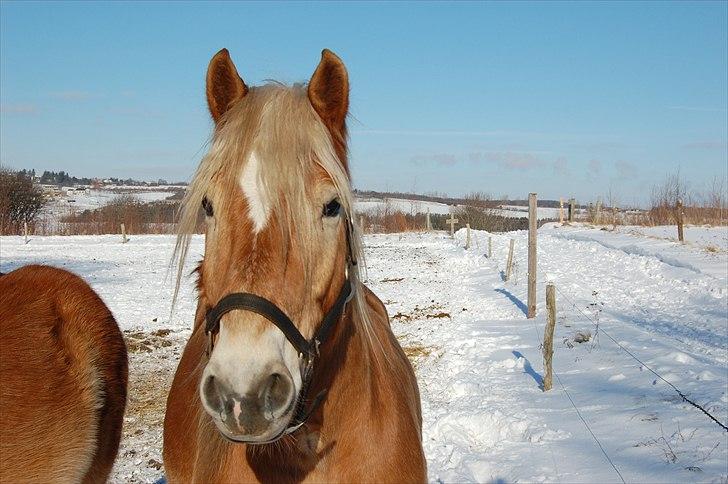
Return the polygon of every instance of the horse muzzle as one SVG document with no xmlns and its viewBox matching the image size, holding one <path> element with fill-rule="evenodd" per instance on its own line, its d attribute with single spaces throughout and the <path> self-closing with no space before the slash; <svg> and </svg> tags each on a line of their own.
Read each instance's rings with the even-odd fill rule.
<svg viewBox="0 0 728 484">
<path fill-rule="evenodd" d="M 284 368 L 279 371 L 272 372 L 261 377 L 251 385 L 247 385 L 248 391 L 242 395 L 238 393 L 221 378 L 209 373 L 205 378 L 201 393 L 205 409 L 211 416 L 221 434 L 229 440 L 254 444 L 270 442 L 280 437 L 287 427 L 293 415 L 296 401 L 296 390 L 292 379 Z"/>
</svg>

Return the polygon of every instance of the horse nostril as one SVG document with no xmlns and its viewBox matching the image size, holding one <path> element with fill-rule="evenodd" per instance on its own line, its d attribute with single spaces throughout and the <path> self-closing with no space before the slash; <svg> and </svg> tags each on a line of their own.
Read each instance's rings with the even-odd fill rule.
<svg viewBox="0 0 728 484">
<path fill-rule="evenodd" d="M 278 373 L 272 373 L 265 381 L 262 387 L 261 401 L 264 413 L 267 419 L 272 419 L 278 417 L 287 410 L 293 397 L 293 386 L 291 378 Z"/>
<path fill-rule="evenodd" d="M 203 394 L 205 398 L 207 405 L 214 411 L 218 413 L 222 412 L 222 402 L 221 397 L 218 390 L 218 386 L 214 376 L 210 375 L 205 381 L 203 387 Z"/>
</svg>

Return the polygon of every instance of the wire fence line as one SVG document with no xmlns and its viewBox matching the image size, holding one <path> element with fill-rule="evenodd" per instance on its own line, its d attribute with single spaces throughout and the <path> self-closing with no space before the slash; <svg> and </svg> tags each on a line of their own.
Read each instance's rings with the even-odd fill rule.
<svg viewBox="0 0 728 484">
<path fill-rule="evenodd" d="M 610 339 L 613 343 L 657 377 L 668 385 L 685 401 L 699 410 L 707 416 L 724 430 L 728 432 L 728 426 L 725 425 L 703 407 L 686 396 L 680 389 L 657 372 L 614 338 L 601 326 L 599 331 Z M 556 286 L 555 286 L 558 293 L 573 305 L 572 306 L 594 325 L 598 324 L 580 308 L 563 292 Z"/>
<path fill-rule="evenodd" d="M 619 470 L 596 435 L 592 430 L 588 423 L 582 414 L 568 391 L 561 380 L 557 372 L 553 369 L 553 374 L 556 378 L 562 390 L 567 397 L 577 415 L 595 442 L 598 447 L 621 481 L 623 483 L 627 483 Z M 543 347 L 543 342 L 535 319 L 532 319 L 534 329 L 541 347 Z M 499 268 L 496 262 L 496 270 Z"/>
<path fill-rule="evenodd" d="M 620 479 L 622 483 L 627 484 L 623 476 L 596 435 L 592 430 L 588 423 L 581 413 L 579 409 L 568 391 L 556 371 L 552 369 L 553 374 L 556 378 L 562 390 L 567 397 L 579 418 L 597 445 L 604 456 Z M 543 343 L 535 317 L 531 320 L 541 348 L 543 347 Z"/>
<path fill-rule="evenodd" d="M 724 430 L 728 432 L 728 427 L 720 421 L 703 407 L 690 398 L 680 389 L 661 375 L 613 337 L 596 321 L 577 305 L 571 297 L 554 284 L 554 286 L 559 295 L 565 299 L 585 318 L 595 326 L 597 331 L 602 333 L 620 349 L 670 387 L 678 394 L 683 401 L 696 408 Z M 623 476 L 596 435 L 591 428 L 563 383 L 558 373 L 554 369 L 553 373 L 557 380 L 562 390 L 567 397 L 575 412 L 599 448 L 602 453 L 622 482 L 626 482 Z M 544 345 L 535 319 L 532 320 L 541 348 Z M 537 260 L 537 267 L 542 273 L 546 273 L 541 265 Z M 497 237 L 502 238 L 507 237 L 498 233 Z M 498 268 L 498 263 L 496 262 L 496 271 Z M 490 237 L 495 234 L 489 234 Z"/>
<path fill-rule="evenodd" d="M 672 388 L 680 397 L 683 401 L 696 408 L 725 431 L 728 432 L 728 426 L 719 420 L 702 406 L 690 398 L 680 389 L 661 375 L 614 338 L 597 322 L 585 312 L 566 294 L 558 286 L 554 285 L 558 294 L 568 301 L 578 312 L 595 326 L 599 332 L 603 334 L 619 348 L 662 381 Z M 544 273 L 546 272 L 537 260 L 537 266 L 539 270 Z M 497 235 L 500 237 L 506 237 L 503 235 Z"/>
</svg>

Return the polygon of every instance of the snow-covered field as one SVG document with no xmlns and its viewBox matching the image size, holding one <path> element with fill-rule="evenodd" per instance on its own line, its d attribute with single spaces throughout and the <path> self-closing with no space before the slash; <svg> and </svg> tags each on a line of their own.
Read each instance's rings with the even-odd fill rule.
<svg viewBox="0 0 728 484">
<path fill-rule="evenodd" d="M 453 210 L 458 208 L 458 206 L 435 202 L 392 198 L 357 198 L 355 202 L 355 210 L 359 213 L 366 213 L 377 212 L 385 210 L 394 211 L 400 211 L 407 214 L 421 214 L 429 212 L 433 214 L 450 214 Z M 528 206 L 504 205 L 499 208 L 492 209 L 492 213 L 500 216 L 516 218 L 524 217 L 528 216 Z M 559 219 L 559 208 L 537 207 L 537 219 Z"/>
<path fill-rule="evenodd" d="M 380 198 L 357 198 L 355 201 L 355 210 L 359 213 L 373 212 L 387 209 L 391 211 L 400 211 L 404 213 L 411 214 L 427 213 L 428 209 L 432 214 L 447 214 L 451 213 L 451 205 L 435 202 L 389 198 L 382 199 Z"/>
<path fill-rule="evenodd" d="M 682 401 L 675 391 L 612 342 L 607 334 L 724 423 L 728 422 L 728 251 L 725 228 L 686 228 L 687 245 L 663 239 L 656 229 L 641 233 L 627 230 L 612 232 L 580 226 L 562 227 L 551 223 L 539 230 L 538 317 L 526 320 L 526 231 L 503 234 L 473 233 L 473 248 L 465 250 L 463 229 L 452 239 L 441 233 L 366 236 L 368 283 L 387 305 L 395 332 L 414 363 L 422 395 L 424 443 L 431 481 L 456 482 L 620 482 L 620 474 L 627 482 L 728 482 L 728 433 L 696 409 Z M 112 309 L 127 338 L 131 358 L 129 400 L 122 446 L 113 477 L 113 482 L 150 482 L 161 476 L 161 427 L 167 389 L 190 327 L 195 305 L 190 279 L 186 282 L 176 313 L 170 318 L 171 281 L 165 277 L 174 240 L 171 236 L 133 236 L 128 244 L 121 244 L 118 236 L 35 237 L 25 246 L 21 237 L 0 237 L 0 272 L 35 261 L 68 268 L 84 276 Z M 554 388 L 545 394 L 540 388 L 543 370 L 540 346 L 545 320 L 544 286 L 548 280 L 556 284 L 558 313 L 554 350 Z M 510 282 L 502 281 L 509 238 L 516 239 L 515 266 Z M 191 248 L 192 261 L 202 254 L 203 238 L 196 237 Z M 574 343 L 574 333 L 590 331 L 590 342 Z M 492 236 L 493 256 L 487 258 L 487 236 Z"/>
<path fill-rule="evenodd" d="M 125 195 L 131 196 L 146 203 L 165 199 L 175 194 L 173 190 L 149 190 L 129 189 L 109 190 L 99 189 L 101 190 L 78 191 L 70 195 L 65 194 L 53 200 L 50 205 L 49 210 L 52 212 L 56 211 L 64 213 L 70 210 L 80 211 L 97 209 L 108 204 L 118 197 Z"/>
</svg>

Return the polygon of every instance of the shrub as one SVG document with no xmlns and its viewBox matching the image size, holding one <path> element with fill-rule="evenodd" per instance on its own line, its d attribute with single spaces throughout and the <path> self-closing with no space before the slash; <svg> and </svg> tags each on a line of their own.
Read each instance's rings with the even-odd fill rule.
<svg viewBox="0 0 728 484">
<path fill-rule="evenodd" d="M 46 201 L 41 190 L 33 184 L 32 179 L 25 173 L 0 168 L 0 235 L 19 234 L 25 221 L 32 226 L 36 218 L 45 205 Z"/>
</svg>

